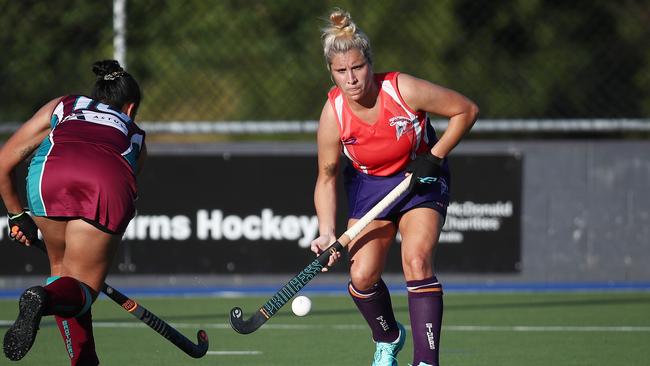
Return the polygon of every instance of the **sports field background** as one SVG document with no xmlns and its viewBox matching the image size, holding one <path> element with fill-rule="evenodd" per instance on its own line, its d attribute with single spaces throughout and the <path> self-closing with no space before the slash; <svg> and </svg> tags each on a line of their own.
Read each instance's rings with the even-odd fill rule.
<svg viewBox="0 0 650 366">
<path fill-rule="evenodd" d="M 446 290 L 441 359 L 444 366 L 650 365 L 650 195 L 646 194 L 650 179 L 650 95 L 649 8 L 645 1 L 547 1 L 405 0 L 296 2 L 292 1 L 133 1 L 93 2 L 0 0 L 0 83 L 0 144 L 43 103 L 63 93 L 86 93 L 94 78 L 89 66 L 98 59 L 119 58 L 141 82 L 145 97 L 138 119 L 147 130 L 152 155 L 195 154 L 227 158 L 232 155 L 315 154 L 315 124 L 331 82 L 322 58 L 319 35 L 321 19 L 334 5 L 346 8 L 371 38 L 377 71 L 401 70 L 462 92 L 478 103 L 482 113 L 476 127 L 453 152 L 468 155 L 513 154 L 523 158 L 520 273 L 509 273 L 438 274 Z M 344 275 L 319 288 L 322 275 L 305 289 L 313 301 L 313 312 L 303 319 L 292 315 L 289 304 L 256 333 L 244 336 L 233 332 L 226 318 L 231 307 L 240 305 L 249 316 L 294 274 L 253 277 L 171 275 L 162 269 L 158 275 L 110 278 L 106 280 L 194 340 L 197 329 L 206 328 L 211 340 L 210 353 L 200 360 L 192 359 L 102 295 L 93 308 L 97 346 L 102 365 L 369 365 L 374 349 L 368 329 L 346 292 Z M 17 364 L 0 357 L 0 365 L 67 365 L 65 347 L 51 318 L 45 318 L 33 350 Z M 28 286 L 43 283 L 45 276 L 7 276 L 0 276 L 0 334 L 15 320 L 19 293 Z M 402 281 L 391 281 L 397 319 L 408 325 L 408 309 Z M 409 337 L 399 359 L 402 366 L 411 361 L 412 344 Z M 31 265 L 7 254 L 7 246 L 0 248 L 0 261 Z M 123 47 L 115 44 L 122 29 Z M 121 31 L 114 20 L 126 20 Z M 311 196 L 286 199 L 312 200 Z"/>
<path fill-rule="evenodd" d="M 444 365 L 464 366 L 475 365 L 489 366 L 608 365 L 646 366 L 650 356 L 650 293 L 629 291 L 589 292 L 507 292 L 489 293 L 450 291 L 444 297 L 446 305 L 440 358 Z M 307 317 L 298 317 L 292 314 L 288 305 L 256 332 L 250 335 L 241 335 L 234 332 L 227 323 L 227 314 L 231 307 L 240 306 L 249 315 L 267 299 L 263 296 L 186 298 L 182 297 L 144 298 L 140 303 L 175 326 L 192 340 L 200 327 L 206 329 L 210 337 L 210 351 L 203 359 L 193 360 L 107 299 L 100 299 L 93 308 L 98 352 L 103 365 L 257 365 L 369 365 L 374 349 L 367 327 L 347 295 L 320 295 L 312 293 L 313 309 Z M 19 365 L 66 365 L 66 354 L 57 329 L 50 319 L 46 318 L 34 348 Z M 408 310 L 405 294 L 393 295 L 397 320 L 407 322 Z M 5 328 L 9 315 L 15 312 L 15 300 L 0 300 L 0 320 Z M 405 365 L 411 361 L 412 343 L 409 337 L 399 357 L 400 364 Z M 10 364 L 1 359 L 0 364 Z"/>
</svg>

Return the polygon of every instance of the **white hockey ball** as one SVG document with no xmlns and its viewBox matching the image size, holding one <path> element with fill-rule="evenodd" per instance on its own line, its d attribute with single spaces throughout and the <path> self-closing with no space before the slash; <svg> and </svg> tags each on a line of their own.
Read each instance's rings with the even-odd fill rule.
<svg viewBox="0 0 650 366">
<path fill-rule="evenodd" d="M 292 302 L 291 307 L 294 314 L 298 316 L 304 316 L 308 314 L 310 312 L 312 303 L 311 302 L 311 301 L 308 297 L 304 296 L 297 296 Z"/>
</svg>

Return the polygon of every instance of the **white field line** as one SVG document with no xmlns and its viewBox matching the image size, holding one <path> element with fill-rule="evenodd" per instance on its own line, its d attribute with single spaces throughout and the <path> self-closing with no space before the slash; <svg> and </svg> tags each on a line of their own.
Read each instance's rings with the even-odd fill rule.
<svg viewBox="0 0 650 366">
<path fill-rule="evenodd" d="M 260 355 L 263 353 L 260 351 L 209 351 L 208 350 L 207 355 L 224 355 L 228 356 L 233 355 Z"/>
<path fill-rule="evenodd" d="M 479 325 L 445 325 L 442 330 L 449 331 L 472 332 L 650 332 L 650 326 L 533 326 L 523 325 L 501 326 Z M 289 330 L 322 330 L 326 329 L 343 330 L 367 330 L 367 326 L 359 324 L 279 324 L 265 324 L 262 329 Z M 232 329 L 228 323 L 168 323 L 175 328 L 189 328 L 194 329 L 198 328 L 211 329 Z M 133 321 L 127 322 L 109 322 L 96 321 L 92 324 L 96 328 L 145 328 L 148 326 L 143 323 Z M 0 320 L 0 327 L 7 327 L 13 324 L 13 320 Z"/>
</svg>

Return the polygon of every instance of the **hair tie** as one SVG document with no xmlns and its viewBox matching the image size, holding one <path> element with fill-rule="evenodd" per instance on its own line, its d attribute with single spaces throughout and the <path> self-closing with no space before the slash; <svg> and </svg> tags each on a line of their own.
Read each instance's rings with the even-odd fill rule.
<svg viewBox="0 0 650 366">
<path fill-rule="evenodd" d="M 117 71 L 107 74 L 106 73 L 103 77 L 103 80 L 109 81 L 114 80 L 124 75 L 125 73 L 123 70 L 121 71 Z"/>
</svg>

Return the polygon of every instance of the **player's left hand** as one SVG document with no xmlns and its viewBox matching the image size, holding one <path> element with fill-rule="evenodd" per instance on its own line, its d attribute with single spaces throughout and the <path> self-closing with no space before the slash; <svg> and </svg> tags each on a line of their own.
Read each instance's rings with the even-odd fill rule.
<svg viewBox="0 0 650 366">
<path fill-rule="evenodd" d="M 38 239 L 38 227 L 29 214 L 25 211 L 18 214 L 8 214 L 8 221 L 9 235 L 11 239 L 19 242 L 24 245 L 29 246 L 33 242 Z"/>
<path fill-rule="evenodd" d="M 407 165 L 406 172 L 411 173 L 413 177 L 412 178 L 409 187 L 409 191 L 417 184 L 431 184 L 437 181 L 441 172 L 443 159 L 439 158 L 428 152 L 419 155 Z"/>
</svg>

